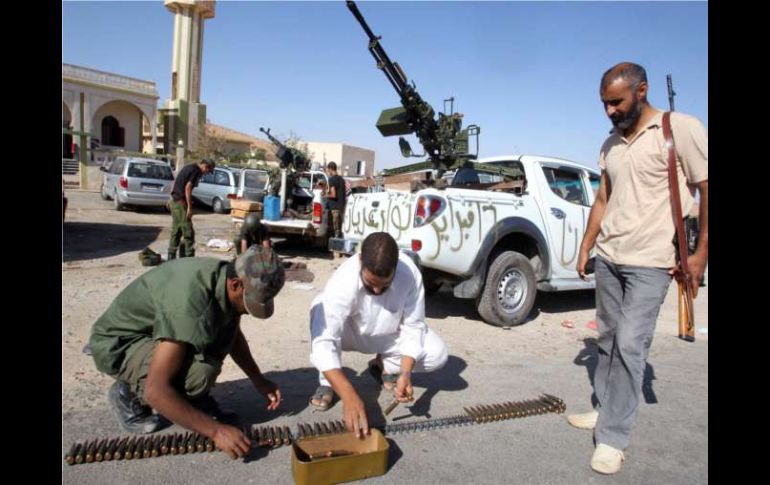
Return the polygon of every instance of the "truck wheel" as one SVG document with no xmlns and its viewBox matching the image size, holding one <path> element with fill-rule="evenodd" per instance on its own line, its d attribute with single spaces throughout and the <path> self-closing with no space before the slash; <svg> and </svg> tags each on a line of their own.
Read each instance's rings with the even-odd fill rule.
<svg viewBox="0 0 770 485">
<path fill-rule="evenodd" d="M 528 315 L 534 303 L 536 292 L 536 279 L 534 271 L 528 258 L 518 252 L 510 251 L 504 251 L 496 256 L 489 269 L 484 288 L 478 303 L 478 311 L 484 321 L 495 326 L 508 327 L 521 324 Z"/>
<path fill-rule="evenodd" d="M 217 197 L 215 197 L 212 202 L 212 208 L 214 212 L 218 214 L 222 214 L 225 212 L 224 205 L 222 201 L 222 200 Z"/>
<path fill-rule="evenodd" d="M 423 283 L 424 291 L 425 295 L 432 295 L 438 292 L 442 285 L 442 282 L 438 282 L 431 278 L 423 276 Z"/>
</svg>

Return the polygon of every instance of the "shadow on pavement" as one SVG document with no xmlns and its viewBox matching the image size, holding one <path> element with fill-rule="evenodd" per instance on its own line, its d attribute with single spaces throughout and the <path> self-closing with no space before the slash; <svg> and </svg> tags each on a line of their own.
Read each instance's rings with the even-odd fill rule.
<svg viewBox="0 0 770 485">
<path fill-rule="evenodd" d="M 155 241 L 163 228 L 156 226 L 141 226 L 137 225 L 65 221 L 63 225 L 63 261 L 68 262 L 107 257 L 133 251 L 139 252 Z"/>
</svg>

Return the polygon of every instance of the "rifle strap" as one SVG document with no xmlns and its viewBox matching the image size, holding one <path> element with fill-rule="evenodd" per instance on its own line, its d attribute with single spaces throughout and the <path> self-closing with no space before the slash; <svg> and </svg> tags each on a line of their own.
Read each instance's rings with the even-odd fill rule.
<svg viewBox="0 0 770 485">
<path fill-rule="evenodd" d="M 665 143 L 668 153 L 668 172 L 671 197 L 672 213 L 676 231 L 680 271 L 682 272 L 676 279 L 684 278 L 689 281 L 689 270 L 687 262 L 687 256 L 688 254 L 681 205 L 676 163 L 677 158 L 670 120 L 671 112 L 664 112 L 663 117 L 662 124 Z"/>
</svg>

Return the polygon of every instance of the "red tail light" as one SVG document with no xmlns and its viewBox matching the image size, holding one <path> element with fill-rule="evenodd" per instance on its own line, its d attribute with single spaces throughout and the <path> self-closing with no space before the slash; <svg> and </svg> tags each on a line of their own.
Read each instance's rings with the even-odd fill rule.
<svg viewBox="0 0 770 485">
<path fill-rule="evenodd" d="M 316 202 L 314 203 L 313 204 L 313 223 L 316 224 L 321 224 L 322 222 L 322 208 L 321 203 L 317 202 Z"/>
<path fill-rule="evenodd" d="M 417 240 L 413 239 L 411 242 L 412 251 L 416 252 L 420 251 L 422 247 L 422 243 L 421 240 Z"/>
<path fill-rule="evenodd" d="M 122 176 L 121 176 L 119 180 L 119 184 L 121 188 L 127 189 L 128 187 L 128 181 L 126 177 Z"/>
<path fill-rule="evenodd" d="M 423 195 L 417 198 L 416 204 L 413 227 L 419 227 L 429 223 L 435 219 L 444 209 L 446 205 L 445 200 L 441 197 L 433 195 Z"/>
<path fill-rule="evenodd" d="M 225 197 L 228 199 L 239 199 L 239 197 L 235 194 L 229 194 Z"/>
</svg>

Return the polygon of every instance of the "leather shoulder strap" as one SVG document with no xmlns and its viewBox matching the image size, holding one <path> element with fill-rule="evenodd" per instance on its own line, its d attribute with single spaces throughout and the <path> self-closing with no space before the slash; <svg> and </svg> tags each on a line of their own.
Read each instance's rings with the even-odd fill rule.
<svg viewBox="0 0 770 485">
<path fill-rule="evenodd" d="M 689 273 L 687 262 L 687 255 L 688 255 L 681 205 L 676 163 L 676 152 L 670 120 L 671 111 L 663 114 L 663 122 L 662 124 L 665 143 L 668 153 L 668 165 L 669 181 L 671 197 L 672 213 L 676 230 L 679 256 L 681 269 L 685 274 Z"/>
</svg>

